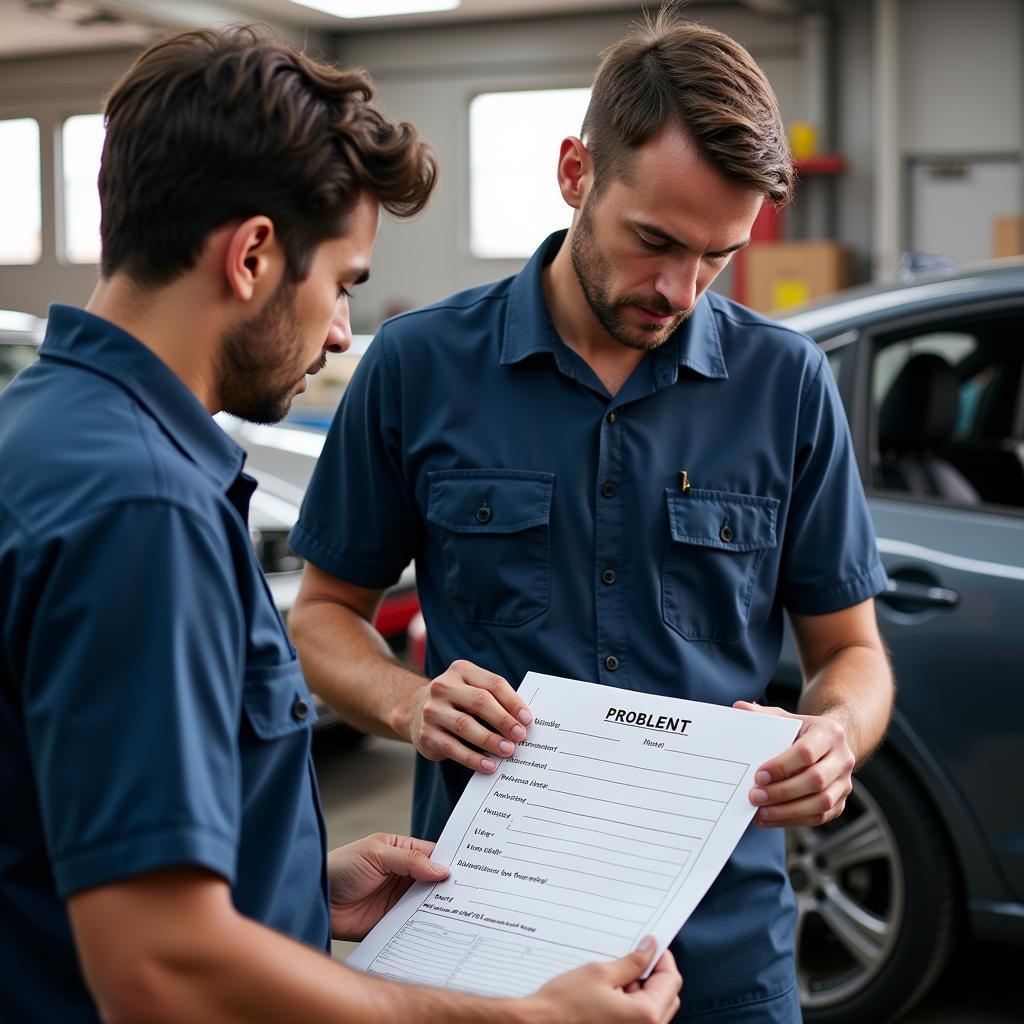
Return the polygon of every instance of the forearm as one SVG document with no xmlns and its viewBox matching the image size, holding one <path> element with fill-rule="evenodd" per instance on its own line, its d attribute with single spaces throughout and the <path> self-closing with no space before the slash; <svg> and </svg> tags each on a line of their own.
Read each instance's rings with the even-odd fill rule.
<svg viewBox="0 0 1024 1024">
<path fill-rule="evenodd" d="M 798 706 L 798 713 L 832 717 L 843 726 L 849 745 L 859 764 L 867 759 L 883 738 L 890 719 L 893 697 L 893 681 L 886 654 L 881 644 L 866 643 L 846 646 L 831 655 L 805 684 Z"/>
<path fill-rule="evenodd" d="M 289 1024 L 294 1021 L 340 1024 L 406 1024 L 410 1021 L 450 1024 L 473 1021 L 515 1024 L 525 1019 L 525 1002 L 502 1001 L 387 982 L 349 969 L 330 958 L 236 914 L 231 920 L 196 931 L 186 943 L 171 938 L 164 949 L 154 951 L 127 989 L 132 994 L 105 1008 L 104 1018 L 114 1024 L 127 1020 L 135 1024 Z"/>
<path fill-rule="evenodd" d="M 377 630 L 358 612 L 332 601 L 311 599 L 297 605 L 289 619 L 289 626 L 298 649 L 305 677 L 311 689 L 350 723 L 365 732 L 406 741 L 410 740 L 410 716 L 413 705 L 427 682 L 422 676 L 400 665 Z"/>
</svg>

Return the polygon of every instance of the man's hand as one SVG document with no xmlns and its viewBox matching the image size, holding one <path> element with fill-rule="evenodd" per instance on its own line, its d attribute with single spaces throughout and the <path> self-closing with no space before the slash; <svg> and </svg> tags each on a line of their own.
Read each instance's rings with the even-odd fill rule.
<svg viewBox="0 0 1024 1024">
<path fill-rule="evenodd" d="M 448 868 L 428 860 L 435 844 L 414 838 L 379 833 L 335 849 L 328 856 L 331 905 L 330 906 L 332 938 L 356 940 L 362 939 L 395 904 L 414 881 L 437 882 L 449 876 Z"/>
<path fill-rule="evenodd" d="M 738 701 L 732 705 L 738 709 L 799 719 L 803 722 L 795 741 L 785 752 L 760 766 L 755 776 L 756 785 L 749 793 L 750 802 L 758 807 L 754 822 L 763 827 L 818 826 L 841 815 L 852 786 L 852 773 L 856 760 L 841 722 L 827 714 L 820 716 L 793 714 L 778 708 Z"/>
<path fill-rule="evenodd" d="M 473 770 L 493 773 L 498 763 L 486 753 L 505 758 L 514 754 L 514 743 L 525 738 L 526 728 L 532 721 L 532 715 L 524 702 L 505 679 L 467 661 L 456 661 L 443 673 L 418 691 L 409 721 L 409 739 L 422 755 L 432 761 L 451 759 Z"/>
<path fill-rule="evenodd" d="M 664 952 L 647 980 L 639 981 L 655 950 L 654 938 L 647 937 L 636 950 L 621 959 L 606 963 L 589 964 L 554 979 L 527 1000 L 532 1003 L 528 1019 L 557 1021 L 561 1024 L 662 1024 L 672 1019 L 680 1004 L 678 994 L 683 983 L 671 953 Z"/>
</svg>

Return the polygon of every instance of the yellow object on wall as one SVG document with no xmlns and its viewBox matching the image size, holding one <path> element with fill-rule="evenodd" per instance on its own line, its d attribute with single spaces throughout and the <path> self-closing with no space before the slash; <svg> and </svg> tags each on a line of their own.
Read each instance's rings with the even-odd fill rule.
<svg viewBox="0 0 1024 1024">
<path fill-rule="evenodd" d="M 745 251 L 746 289 L 745 304 L 758 311 L 787 308 L 830 295 L 850 285 L 850 251 L 835 242 L 827 240 L 751 244 Z"/>
<path fill-rule="evenodd" d="M 805 279 L 793 278 L 782 278 L 772 282 L 772 307 L 778 309 L 803 304 L 811 298 L 810 286 Z"/>
<path fill-rule="evenodd" d="M 817 151 L 817 141 L 815 128 L 810 122 L 794 121 L 789 124 L 789 139 L 791 156 L 795 160 L 806 159 L 815 155 Z"/>
</svg>

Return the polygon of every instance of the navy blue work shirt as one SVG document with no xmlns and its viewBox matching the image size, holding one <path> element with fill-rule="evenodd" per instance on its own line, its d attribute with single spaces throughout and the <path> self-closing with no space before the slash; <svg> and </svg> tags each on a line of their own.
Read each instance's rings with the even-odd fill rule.
<svg viewBox="0 0 1024 1024">
<path fill-rule="evenodd" d="M 97 1021 L 97 1013 L 82 980 L 63 901 L 83 890 L 169 866 L 196 865 L 227 879 L 238 911 L 309 944 L 326 949 L 329 933 L 324 831 L 310 752 L 311 698 L 252 549 L 245 518 L 255 482 L 242 472 L 244 455 L 173 372 L 141 343 L 104 320 L 70 307 L 53 306 L 39 361 L 21 373 L 0 397 L 0 1019 L 16 1021 Z"/>
<path fill-rule="evenodd" d="M 666 343 L 647 354 L 615 397 L 555 332 L 543 298 L 541 274 L 565 235 L 550 237 L 519 275 L 387 321 L 365 355 L 335 417 L 291 541 L 295 550 L 328 573 L 365 588 L 387 587 L 413 558 L 428 632 L 426 674 L 434 676 L 462 657 L 500 674 L 516 686 L 529 669 L 625 688 L 722 704 L 760 699 L 778 663 L 785 607 L 799 614 L 830 613 L 864 601 L 885 585 L 843 412 L 826 359 L 813 342 L 709 291 Z M 752 827 L 673 947 L 686 976 L 682 1015 L 718 1010 L 729 1021 L 799 1020 L 792 955 L 794 904 L 784 865 L 783 834 Z M 435 838 L 470 774 L 452 762 L 417 761 L 413 833 Z"/>
</svg>

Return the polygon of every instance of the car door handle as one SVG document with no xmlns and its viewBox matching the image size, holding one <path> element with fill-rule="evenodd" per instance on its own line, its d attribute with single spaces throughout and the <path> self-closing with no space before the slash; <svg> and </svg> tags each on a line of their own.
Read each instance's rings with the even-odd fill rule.
<svg viewBox="0 0 1024 1024">
<path fill-rule="evenodd" d="M 888 577 L 884 592 L 878 596 L 880 600 L 902 611 L 912 611 L 930 608 L 953 608 L 959 604 L 959 595 L 956 591 L 946 588 L 917 581 Z"/>
</svg>

